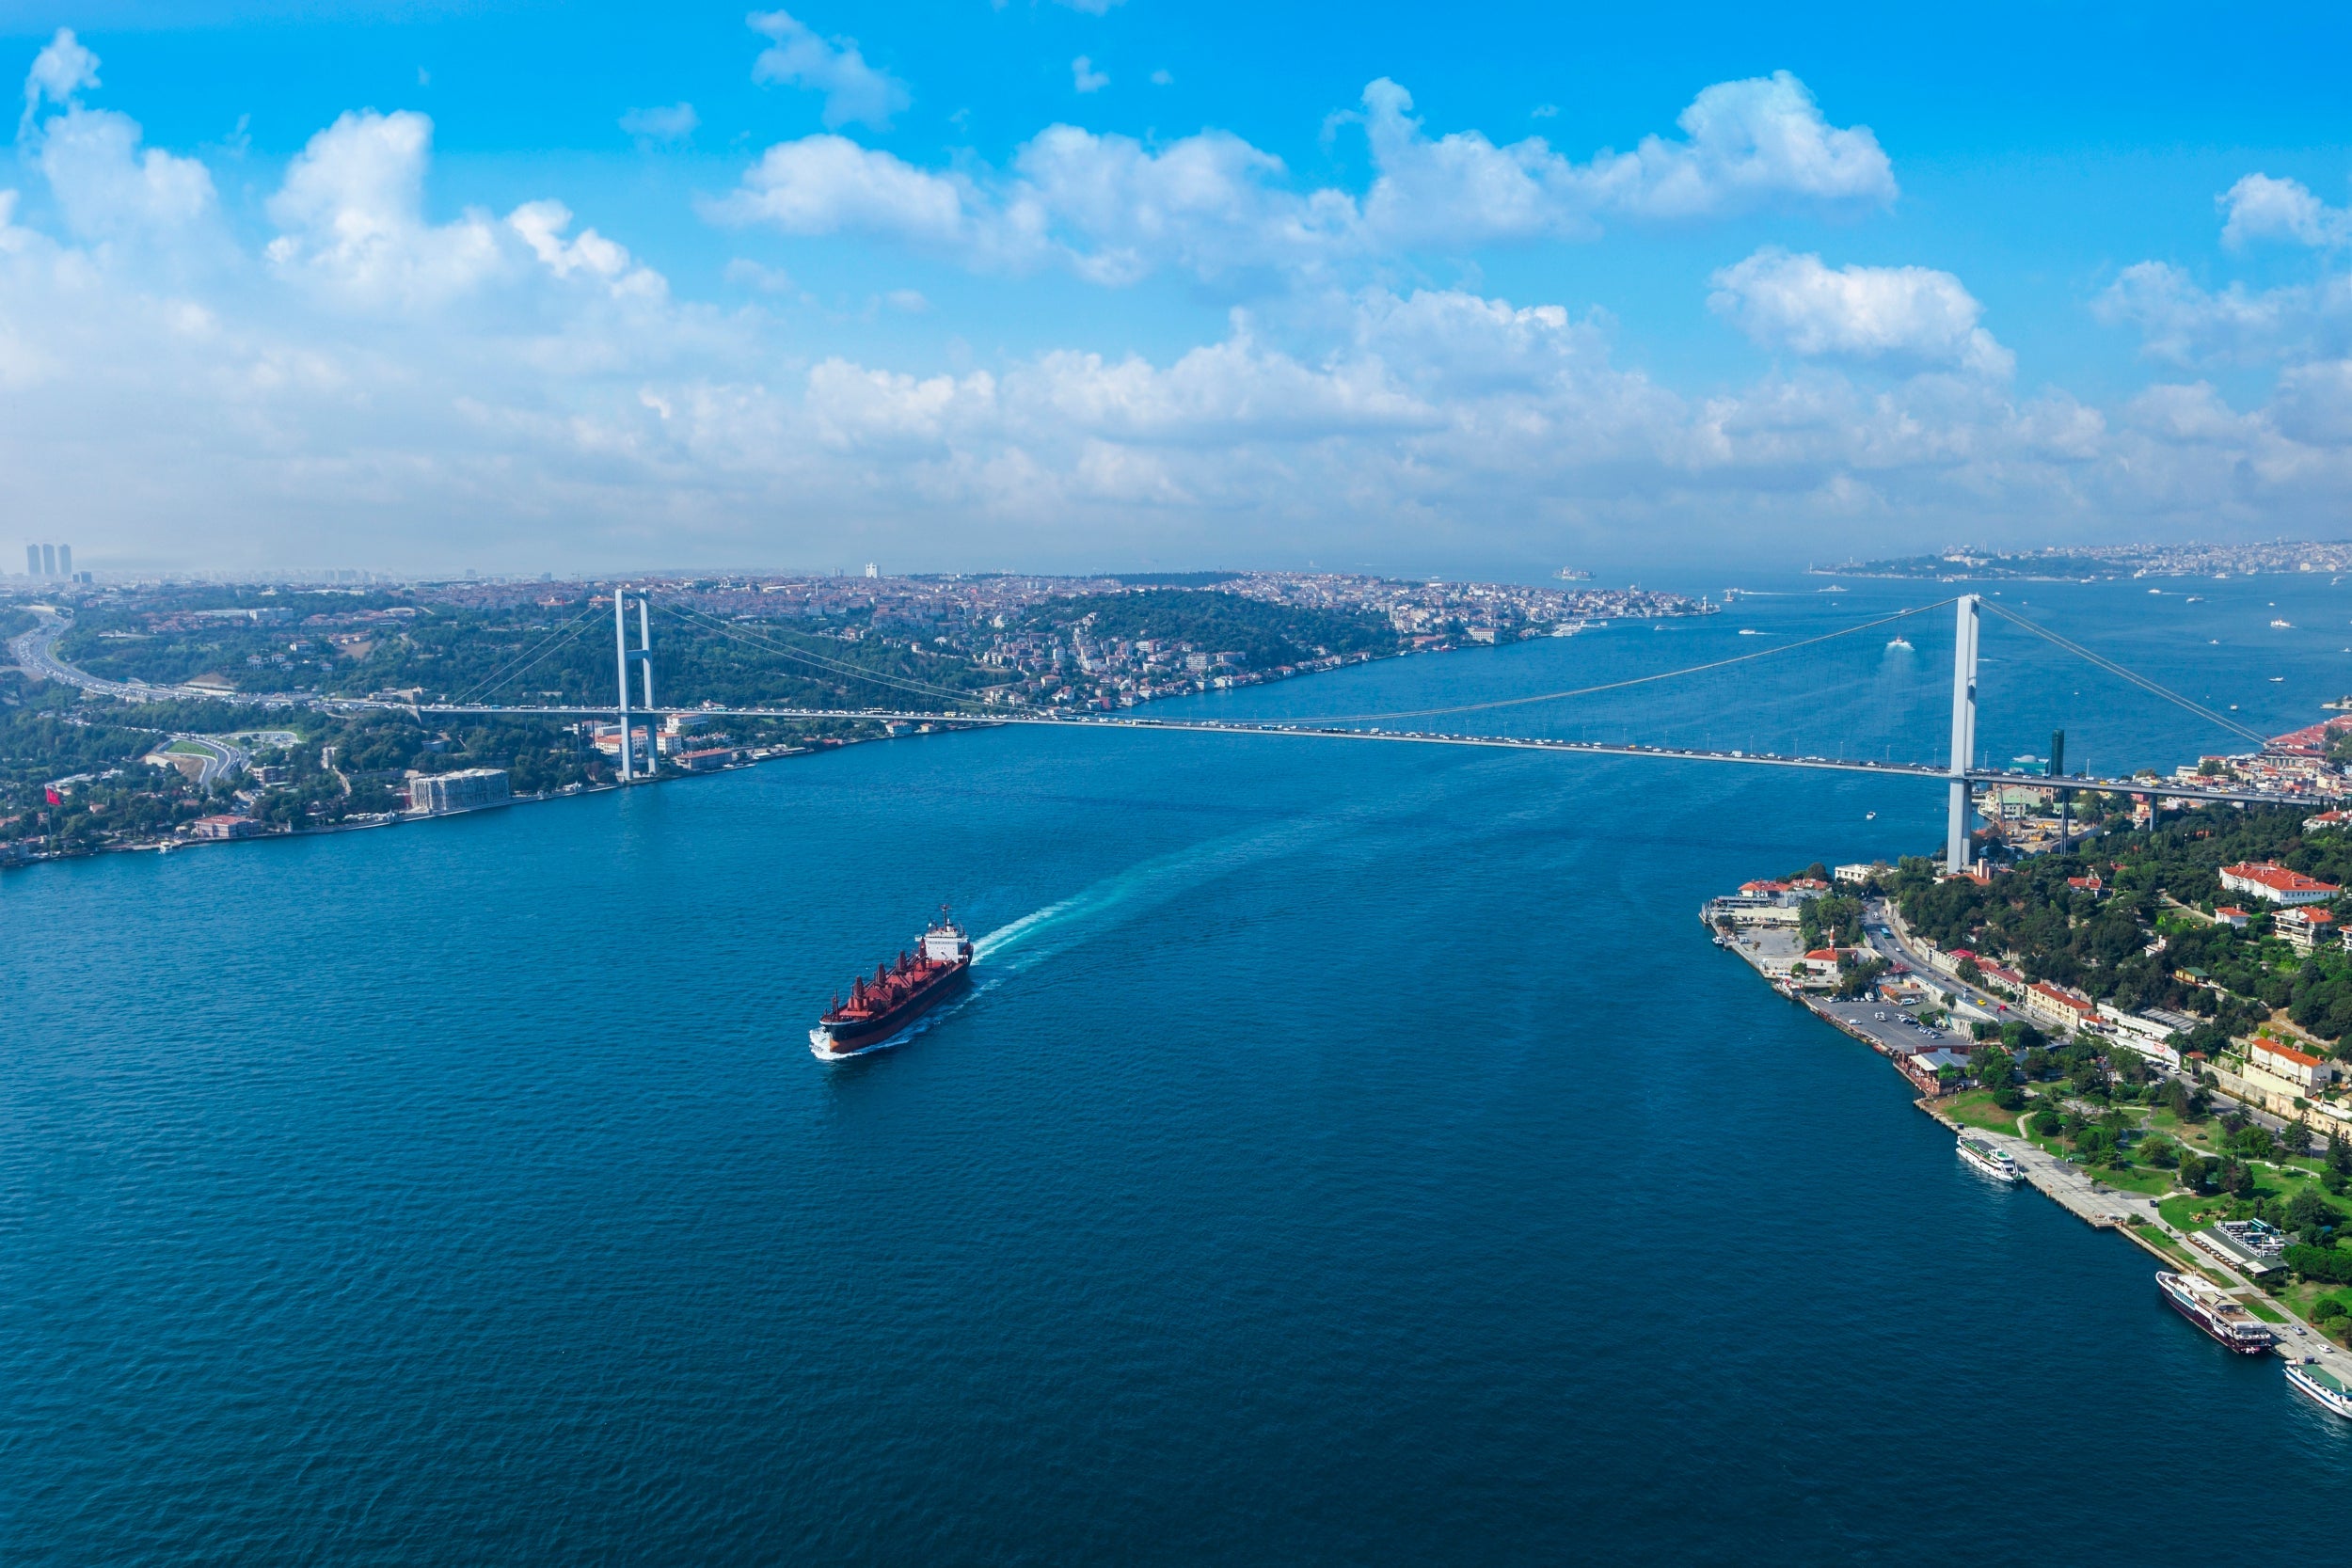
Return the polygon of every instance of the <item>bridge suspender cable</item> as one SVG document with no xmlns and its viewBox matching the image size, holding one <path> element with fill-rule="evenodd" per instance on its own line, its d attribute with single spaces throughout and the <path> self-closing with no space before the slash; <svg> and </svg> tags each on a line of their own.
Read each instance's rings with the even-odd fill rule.
<svg viewBox="0 0 2352 1568">
<path fill-rule="evenodd" d="M 2259 745 L 2267 743 L 2268 737 L 2261 732 L 2195 702 L 2008 609 L 1980 599 L 1979 604 L 2014 625 L 2143 689 Z"/>
<path fill-rule="evenodd" d="M 596 613 L 593 604 L 569 621 L 557 627 L 538 643 L 513 657 L 468 689 L 464 694 L 451 699 L 453 705 L 462 705 L 488 693 L 505 681 L 515 678 L 534 666 L 558 647 L 577 638 L 585 628 L 585 623 Z"/>
<path fill-rule="evenodd" d="M 1322 724 L 1439 716 L 1563 700 L 1644 685 L 1727 667 L 1794 651 L 1885 626 L 1951 605 L 1956 600 L 1947 599 L 1790 643 L 1676 670 L 1576 689 L 1486 702 L 1423 709 L 1299 719 L 1286 722 Z"/>
<path fill-rule="evenodd" d="M 797 660 L 838 675 L 939 700 L 971 704 L 978 700 L 972 692 L 872 671 L 857 665 L 796 649 L 723 619 L 675 603 L 661 606 L 691 626 L 734 638 L 783 657 Z"/>
</svg>

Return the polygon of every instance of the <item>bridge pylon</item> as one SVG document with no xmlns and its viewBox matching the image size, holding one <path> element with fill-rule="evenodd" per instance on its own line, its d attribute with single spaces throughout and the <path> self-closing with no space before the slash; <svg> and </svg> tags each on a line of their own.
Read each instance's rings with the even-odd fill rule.
<svg viewBox="0 0 2352 1568">
<path fill-rule="evenodd" d="M 1973 594 L 1958 597 L 1949 768 L 1947 870 L 1959 874 L 1969 870 L 1971 856 L 1971 796 L 1968 776 L 1974 756 L 1979 617 L 1979 597 Z"/>
<path fill-rule="evenodd" d="M 615 617 L 619 779 L 623 784 L 634 782 L 640 774 L 633 740 L 633 718 L 641 711 L 647 721 L 647 753 L 642 774 L 650 779 L 658 769 L 654 755 L 658 743 L 653 726 L 656 721 L 652 653 L 647 599 L 642 593 L 637 601 L 640 647 L 632 650 L 628 646 L 628 591 L 625 584 L 615 583 L 613 599 Z M 643 709 L 631 710 L 629 675 L 632 663 L 642 669 Z"/>
</svg>

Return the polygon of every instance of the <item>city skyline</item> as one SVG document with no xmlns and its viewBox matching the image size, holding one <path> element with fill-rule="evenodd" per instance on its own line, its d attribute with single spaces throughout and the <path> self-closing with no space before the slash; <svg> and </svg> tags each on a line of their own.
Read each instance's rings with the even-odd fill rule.
<svg viewBox="0 0 2352 1568">
<path fill-rule="evenodd" d="M 1950 40 L 1926 22 L 1856 37 L 1847 19 L 1675 21 L 1498 12 L 1519 50 L 1297 13 L 1177 14 L 1141 4 L 633 12 L 527 6 L 226 9 L 10 6 L 0 29 L 24 87 L 14 166 L 0 178 L 0 403 L 15 488 L 101 572 L 334 568 L 502 573 L 885 559 L 896 571 L 1304 568 L 1505 577 L 1575 562 L 1621 576 L 1715 562 L 1752 569 L 1912 549 L 2332 536 L 2352 407 L 2344 330 L 2344 169 L 2323 71 L 2342 24 L 2274 11 L 2245 40 L 2259 71 L 2219 67 L 2164 24 L 1999 11 Z"/>
</svg>

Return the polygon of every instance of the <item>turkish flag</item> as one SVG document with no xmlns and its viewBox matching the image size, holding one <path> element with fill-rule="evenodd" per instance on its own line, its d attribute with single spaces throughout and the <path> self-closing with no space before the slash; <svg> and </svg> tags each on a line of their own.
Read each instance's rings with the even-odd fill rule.
<svg viewBox="0 0 2352 1568">
<path fill-rule="evenodd" d="M 45 794 L 46 803 L 53 806 L 63 804 L 62 798 L 58 791 L 54 787 L 45 786 Z"/>
</svg>

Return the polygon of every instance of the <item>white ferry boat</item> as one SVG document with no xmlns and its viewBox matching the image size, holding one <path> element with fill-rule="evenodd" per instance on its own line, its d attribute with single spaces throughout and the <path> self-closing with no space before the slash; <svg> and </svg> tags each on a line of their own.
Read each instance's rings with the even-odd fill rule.
<svg viewBox="0 0 2352 1568">
<path fill-rule="evenodd" d="M 2009 1153 L 1985 1140 L 1971 1136 L 1963 1136 L 1958 1140 L 1957 1150 L 1963 1162 L 1980 1173 L 2010 1184 L 2026 1180 L 2026 1173 Z"/>
<path fill-rule="evenodd" d="M 2259 1354 L 2270 1353 L 2276 1342 L 2273 1333 L 2241 1303 L 2202 1277 L 2164 1271 L 2154 1275 L 2167 1303 L 2215 1340 L 2237 1354 Z"/>
<path fill-rule="evenodd" d="M 2290 1385 L 2339 1417 L 2352 1419 L 2352 1385 L 2347 1385 L 2344 1378 L 2319 1366 L 2290 1362 L 2286 1368 L 2286 1377 Z"/>
</svg>

